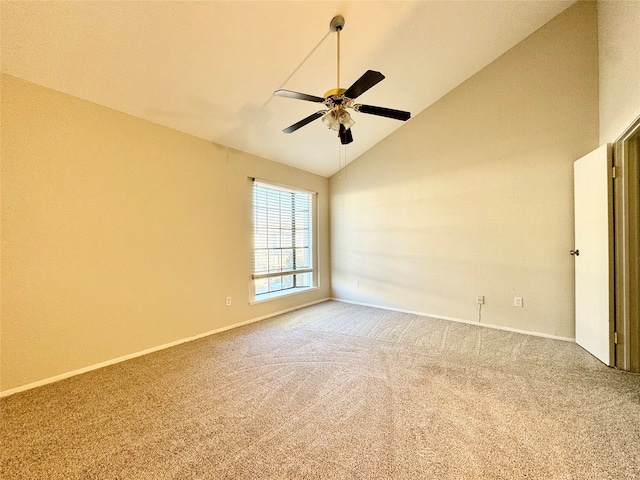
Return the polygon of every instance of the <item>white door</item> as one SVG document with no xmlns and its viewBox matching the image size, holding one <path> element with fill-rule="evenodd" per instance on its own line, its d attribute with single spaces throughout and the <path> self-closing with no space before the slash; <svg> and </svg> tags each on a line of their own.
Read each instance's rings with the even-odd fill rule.
<svg viewBox="0 0 640 480">
<path fill-rule="evenodd" d="M 571 252 L 575 260 L 575 286 L 576 342 L 586 350 L 607 365 L 611 365 L 610 356 L 610 284 L 612 280 L 610 270 L 610 262 L 612 206 L 611 195 L 612 169 L 610 145 L 606 144 L 574 162 L 575 246 Z"/>
</svg>

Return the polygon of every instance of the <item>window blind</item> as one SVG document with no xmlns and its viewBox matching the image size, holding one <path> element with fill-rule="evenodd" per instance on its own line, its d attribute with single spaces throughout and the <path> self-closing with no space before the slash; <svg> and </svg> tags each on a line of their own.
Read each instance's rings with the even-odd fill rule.
<svg viewBox="0 0 640 480">
<path fill-rule="evenodd" d="M 254 241 L 253 256 L 253 278 L 255 296 L 294 289 L 311 287 L 313 283 L 313 207 L 314 193 L 289 188 L 254 180 L 253 187 Z"/>
</svg>

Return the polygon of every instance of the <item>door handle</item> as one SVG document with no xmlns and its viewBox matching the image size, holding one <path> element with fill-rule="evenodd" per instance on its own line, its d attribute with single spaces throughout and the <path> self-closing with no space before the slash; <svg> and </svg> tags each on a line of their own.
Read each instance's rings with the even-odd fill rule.
<svg viewBox="0 0 640 480">
<path fill-rule="evenodd" d="M 578 249 L 574 250 L 571 250 L 570 253 L 572 255 L 579 256 L 580 253 Z"/>
</svg>

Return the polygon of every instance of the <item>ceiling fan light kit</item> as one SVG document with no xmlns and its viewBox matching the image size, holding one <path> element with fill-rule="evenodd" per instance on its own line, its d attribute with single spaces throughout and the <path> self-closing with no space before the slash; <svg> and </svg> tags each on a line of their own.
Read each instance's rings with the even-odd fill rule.
<svg viewBox="0 0 640 480">
<path fill-rule="evenodd" d="M 345 145 L 353 141 L 351 128 L 355 123 L 347 109 L 352 109 L 357 112 L 390 118 L 403 121 L 408 120 L 411 116 L 410 112 L 369 105 L 355 104 L 355 99 L 384 79 L 384 75 L 377 71 L 369 70 L 362 75 L 358 80 L 347 89 L 340 88 L 340 34 L 345 22 L 343 16 L 335 16 L 330 23 L 330 30 L 337 32 L 337 88 L 327 91 L 323 97 L 306 94 L 283 89 L 276 90 L 273 95 L 324 104 L 326 108 L 315 113 L 284 129 L 283 133 L 291 133 L 319 118 L 329 128 L 338 132 L 341 143 Z"/>
<path fill-rule="evenodd" d="M 340 131 L 340 125 L 342 125 L 349 130 L 355 123 L 350 114 L 345 110 L 343 109 L 339 111 L 331 110 L 324 114 L 321 121 L 331 129 L 336 131 Z"/>
</svg>

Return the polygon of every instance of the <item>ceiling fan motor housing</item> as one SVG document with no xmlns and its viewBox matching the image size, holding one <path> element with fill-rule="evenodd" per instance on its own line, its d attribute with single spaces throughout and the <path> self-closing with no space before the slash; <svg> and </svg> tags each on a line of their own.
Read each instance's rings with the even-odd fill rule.
<svg viewBox="0 0 640 480">
<path fill-rule="evenodd" d="M 325 100 L 324 102 L 327 107 L 331 109 L 338 109 L 351 106 L 349 104 L 349 100 L 343 95 L 346 89 L 338 88 L 327 91 L 324 96 Z"/>
</svg>

